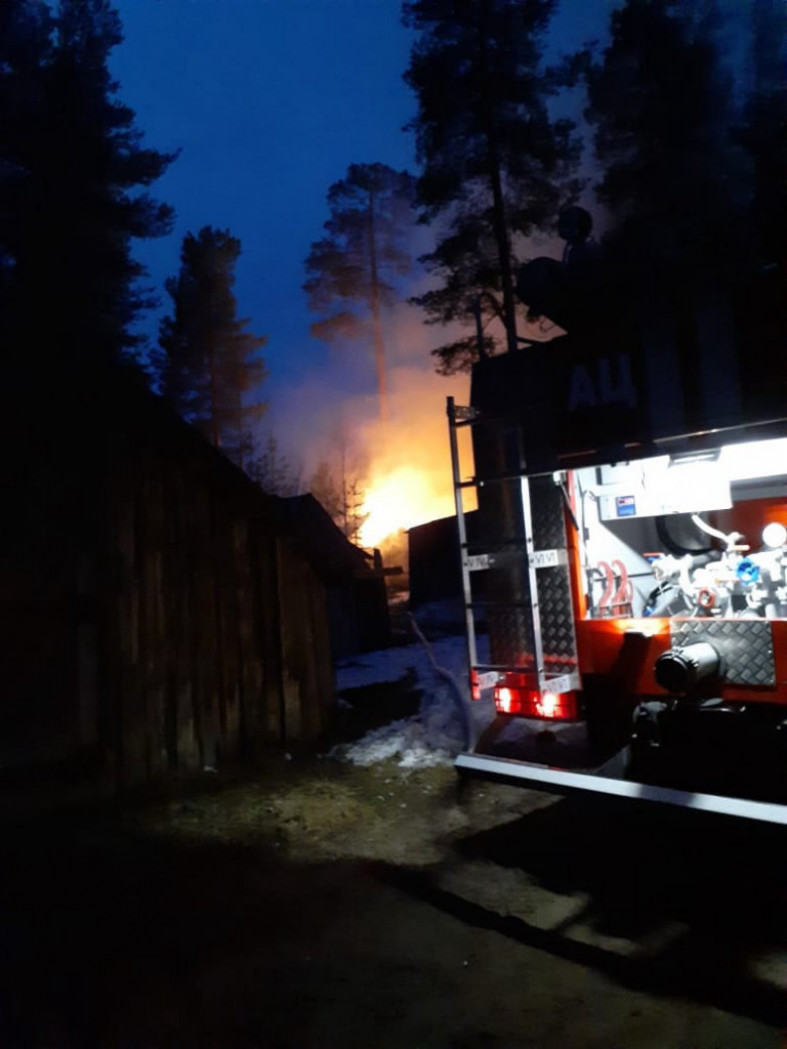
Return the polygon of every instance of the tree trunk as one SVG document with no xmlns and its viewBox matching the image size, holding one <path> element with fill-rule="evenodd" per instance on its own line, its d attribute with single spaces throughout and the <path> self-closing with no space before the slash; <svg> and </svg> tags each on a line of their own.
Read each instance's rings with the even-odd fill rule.
<svg viewBox="0 0 787 1049">
<path fill-rule="evenodd" d="M 493 200 L 493 229 L 498 251 L 503 302 L 503 313 L 508 353 L 518 349 L 510 249 L 506 220 L 498 143 L 492 104 L 489 89 L 487 43 L 489 0 L 482 0 L 480 7 L 479 34 L 479 44 L 482 78 L 482 109 L 489 164 L 489 177 Z"/>
<path fill-rule="evenodd" d="M 376 369 L 379 405 L 380 421 L 384 426 L 387 420 L 387 398 L 384 351 L 384 345 L 380 313 L 379 290 L 379 281 L 376 244 L 374 206 L 374 190 L 369 188 L 369 244 L 371 304 L 373 335 L 373 344 Z"/>
<path fill-rule="evenodd" d="M 220 446 L 219 426 L 217 415 L 217 384 L 215 362 L 215 352 L 211 350 L 209 358 L 211 401 L 211 427 L 214 446 L 218 449 Z"/>
</svg>

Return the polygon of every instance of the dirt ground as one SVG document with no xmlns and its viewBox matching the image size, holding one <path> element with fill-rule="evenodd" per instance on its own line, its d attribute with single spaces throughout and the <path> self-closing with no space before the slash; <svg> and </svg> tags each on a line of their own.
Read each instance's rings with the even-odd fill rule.
<svg viewBox="0 0 787 1049">
<path fill-rule="evenodd" d="M 0 1047 L 247 1047 L 300 1049 L 782 1049 L 787 1011 L 787 846 L 784 831 L 584 797 L 569 799 L 478 781 L 460 782 L 451 768 L 406 772 L 391 764 L 362 770 L 315 756 L 271 757 L 254 774 L 206 774 L 157 798 L 118 810 L 43 817 L 5 829 L 0 907 Z"/>
</svg>

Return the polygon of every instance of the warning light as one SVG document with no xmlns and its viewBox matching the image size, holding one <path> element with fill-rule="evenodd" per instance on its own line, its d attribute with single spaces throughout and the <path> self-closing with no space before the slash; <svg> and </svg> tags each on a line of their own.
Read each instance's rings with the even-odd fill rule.
<svg viewBox="0 0 787 1049">
<path fill-rule="evenodd" d="M 521 704 L 517 701 L 518 699 L 512 690 L 506 687 L 495 690 L 496 705 L 500 711 L 507 713 L 513 713 L 518 711 Z"/>
<path fill-rule="evenodd" d="M 540 698 L 536 700 L 536 707 L 540 714 L 545 718 L 552 718 L 558 716 L 559 703 L 558 696 L 553 693 L 544 693 Z"/>
<path fill-rule="evenodd" d="M 554 720 L 577 720 L 577 701 L 575 692 L 557 693 L 546 692 L 542 693 L 523 683 L 526 679 L 526 675 L 511 673 L 506 673 L 506 683 L 495 687 L 494 694 L 495 705 L 498 712 L 532 718 Z"/>
</svg>

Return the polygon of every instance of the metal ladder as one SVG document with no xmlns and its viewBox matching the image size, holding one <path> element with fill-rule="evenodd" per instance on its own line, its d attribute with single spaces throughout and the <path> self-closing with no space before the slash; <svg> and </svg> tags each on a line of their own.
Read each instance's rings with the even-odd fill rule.
<svg viewBox="0 0 787 1049">
<path fill-rule="evenodd" d="M 562 490 L 550 474 L 531 478 L 522 469 L 500 475 L 462 480 L 457 431 L 487 422 L 475 408 L 457 406 L 449 396 L 447 408 L 460 555 L 469 664 L 474 683 L 481 688 L 493 687 L 508 672 L 526 674 L 539 692 L 565 693 L 580 687 Z M 475 488 L 481 505 L 481 488 L 496 485 L 509 485 L 509 494 L 515 493 L 516 513 L 522 533 L 493 542 L 469 542 L 464 497 L 465 490 Z M 473 575 L 498 569 L 517 579 L 512 588 L 521 590 L 521 596 L 481 601 L 474 597 Z M 479 661 L 477 615 L 481 610 L 493 618 L 488 624 L 493 658 L 485 662 Z M 514 623 L 510 645 L 500 641 L 500 623 Z"/>
</svg>

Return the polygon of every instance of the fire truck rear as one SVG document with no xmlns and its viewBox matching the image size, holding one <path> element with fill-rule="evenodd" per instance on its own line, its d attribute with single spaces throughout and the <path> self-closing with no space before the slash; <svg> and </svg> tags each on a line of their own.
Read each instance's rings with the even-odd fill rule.
<svg viewBox="0 0 787 1049">
<path fill-rule="evenodd" d="M 560 790 L 592 790 L 785 823 L 787 819 L 787 370 L 783 362 L 783 291 L 773 279 L 759 279 L 733 296 L 703 285 L 676 296 L 636 295 L 594 323 L 570 318 L 567 334 L 513 353 L 479 360 L 473 369 L 470 407 L 448 404 L 473 696 L 492 691 L 498 716 L 472 749 L 456 759 L 459 771 Z M 461 462 L 459 430 L 471 428 L 474 464 Z M 472 520 L 465 510 L 467 489 L 476 490 L 478 509 Z"/>
</svg>

